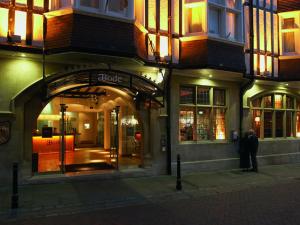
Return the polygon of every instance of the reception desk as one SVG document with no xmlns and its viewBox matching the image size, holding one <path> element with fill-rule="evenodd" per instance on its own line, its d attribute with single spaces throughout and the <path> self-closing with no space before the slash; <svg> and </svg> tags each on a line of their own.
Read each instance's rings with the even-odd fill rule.
<svg viewBox="0 0 300 225">
<path fill-rule="evenodd" d="M 60 152 L 61 145 L 60 142 L 61 136 L 57 135 L 55 135 L 50 138 L 44 138 L 41 136 L 33 136 L 32 141 L 33 149 L 33 153 L 51 153 Z M 65 135 L 65 150 L 68 151 L 74 151 L 74 135 Z"/>
</svg>

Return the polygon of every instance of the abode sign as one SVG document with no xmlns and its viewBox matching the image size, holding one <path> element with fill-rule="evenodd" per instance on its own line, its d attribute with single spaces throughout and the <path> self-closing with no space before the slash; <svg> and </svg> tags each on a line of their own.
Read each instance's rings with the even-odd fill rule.
<svg viewBox="0 0 300 225">
<path fill-rule="evenodd" d="M 100 82 L 104 82 L 117 83 L 122 83 L 123 81 L 122 77 L 116 74 L 114 75 L 108 74 L 104 74 L 100 73 L 99 75 L 98 73 L 98 78 L 96 79 Z"/>
</svg>

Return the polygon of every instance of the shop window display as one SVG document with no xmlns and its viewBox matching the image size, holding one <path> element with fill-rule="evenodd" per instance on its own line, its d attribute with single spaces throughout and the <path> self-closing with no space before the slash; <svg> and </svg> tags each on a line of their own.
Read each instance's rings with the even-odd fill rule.
<svg viewBox="0 0 300 225">
<path fill-rule="evenodd" d="M 225 96 L 226 92 L 224 89 L 216 89 L 211 87 L 199 86 L 181 86 L 180 89 L 179 134 L 179 141 L 183 142 L 186 141 L 199 141 L 226 140 L 226 121 L 225 117 L 226 111 L 226 100 Z"/>
<path fill-rule="evenodd" d="M 289 95 L 276 93 L 276 94 L 267 95 L 262 97 L 256 98 L 251 100 L 252 118 L 252 126 L 256 133 L 258 137 L 263 138 L 273 138 L 296 137 L 300 137 L 300 102 L 296 98 Z M 263 103 L 261 105 L 261 98 Z"/>
</svg>

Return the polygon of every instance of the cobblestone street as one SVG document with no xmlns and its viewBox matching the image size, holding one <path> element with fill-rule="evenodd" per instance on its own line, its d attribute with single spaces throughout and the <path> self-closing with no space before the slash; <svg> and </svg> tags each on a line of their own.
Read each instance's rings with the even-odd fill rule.
<svg viewBox="0 0 300 225">
<path fill-rule="evenodd" d="M 179 192 L 175 190 L 175 177 L 168 176 L 118 179 L 114 180 L 94 180 L 63 182 L 57 182 L 50 184 L 27 184 L 20 187 L 20 210 L 7 212 L 2 211 L 0 224 L 22 224 L 26 225 L 57 224 L 66 225 L 70 224 L 109 225 L 150 225 L 154 224 L 171 225 L 192 225 L 196 224 L 215 225 L 262 225 L 266 224 L 291 225 L 298 225 L 300 220 L 299 206 L 300 202 L 300 164 L 290 165 L 271 166 L 261 168 L 260 173 L 244 173 L 236 170 L 219 172 L 205 172 L 186 175 L 183 178 L 183 191 Z"/>
</svg>

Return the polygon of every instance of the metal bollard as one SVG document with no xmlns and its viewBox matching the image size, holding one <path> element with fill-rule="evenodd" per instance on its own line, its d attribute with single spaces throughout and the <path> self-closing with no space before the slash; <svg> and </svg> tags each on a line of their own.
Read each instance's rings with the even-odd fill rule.
<svg viewBox="0 0 300 225">
<path fill-rule="evenodd" d="M 11 201 L 11 208 L 14 209 L 18 208 L 18 163 L 13 163 L 13 189 L 12 189 L 13 191 Z"/>
<path fill-rule="evenodd" d="M 182 190 L 181 177 L 181 167 L 180 163 L 181 164 L 180 160 L 180 156 L 178 153 L 177 158 L 177 177 L 176 186 L 176 190 Z"/>
</svg>

